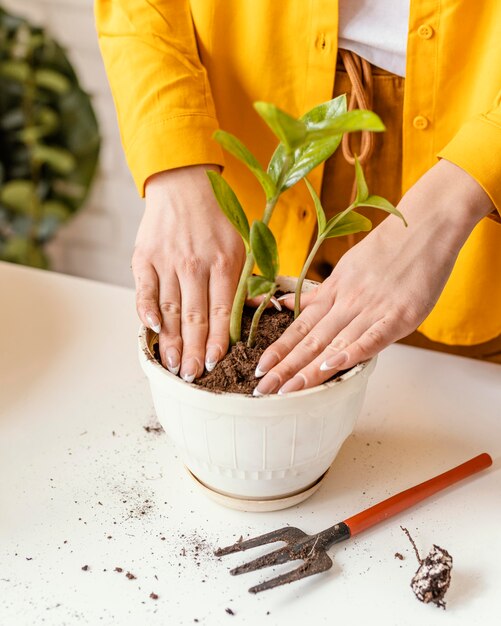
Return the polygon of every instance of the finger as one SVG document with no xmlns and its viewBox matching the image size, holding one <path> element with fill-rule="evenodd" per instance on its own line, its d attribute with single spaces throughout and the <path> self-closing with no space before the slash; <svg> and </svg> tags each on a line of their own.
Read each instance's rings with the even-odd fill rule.
<svg viewBox="0 0 501 626">
<path fill-rule="evenodd" d="M 238 280 L 238 276 L 233 276 L 214 267 L 209 280 L 209 321 L 208 334 L 205 352 L 205 367 L 209 372 L 213 370 L 217 363 L 227 353 L 229 342 L 229 330 L 232 302 Z"/>
<path fill-rule="evenodd" d="M 361 315 L 356 318 L 345 328 L 334 339 L 312 362 L 302 369 L 279 390 L 280 394 L 316 386 L 330 379 L 336 372 L 349 369 L 362 362 L 371 358 L 399 337 L 390 326 L 386 318 L 382 318 L 368 326 L 366 317 Z"/>
<path fill-rule="evenodd" d="M 318 287 L 312 290 L 301 294 L 300 303 L 300 310 L 302 311 L 307 306 L 313 302 L 316 297 L 318 293 Z M 277 298 L 278 302 L 290 310 L 294 310 L 295 306 L 295 293 L 287 293 Z"/>
<path fill-rule="evenodd" d="M 245 302 L 246 305 L 254 308 L 258 307 L 266 296 L 264 294 L 263 296 L 259 296 L 252 298 L 247 298 Z M 275 307 L 277 311 L 282 311 L 282 307 L 278 299 L 272 296 L 269 303 L 266 308 Z"/>
<path fill-rule="evenodd" d="M 136 307 L 138 315 L 142 323 L 154 331 L 159 334 L 161 326 L 161 316 L 158 305 L 158 277 L 153 267 L 150 263 L 140 261 L 133 258 L 132 267 L 136 290 Z"/>
<path fill-rule="evenodd" d="M 264 376 L 263 380 L 259 384 L 255 391 L 255 395 L 261 395 L 275 392 L 283 383 L 279 376 L 272 371 L 274 367 L 286 357 L 312 330 L 323 317 L 327 314 L 331 307 L 331 302 L 329 298 L 319 298 L 306 308 L 296 320 L 287 328 L 279 339 L 266 349 L 259 361 L 255 374 L 257 378 Z"/>
<path fill-rule="evenodd" d="M 181 333 L 183 344 L 180 375 L 187 382 L 191 382 L 204 372 L 205 351 L 208 329 L 208 290 L 209 274 L 199 269 L 195 272 L 186 273 L 178 275 L 181 289 Z"/>
<path fill-rule="evenodd" d="M 330 346 L 340 350 L 347 347 L 346 339 L 337 336 L 342 329 L 349 325 L 353 318 L 353 314 L 347 309 L 339 311 L 335 305 L 288 354 L 275 366 L 271 369 L 262 382 L 265 386 L 267 382 L 266 378 L 272 375 L 274 380 L 278 379 L 279 388 L 281 388 L 301 370 L 309 364 Z M 258 385 L 258 391 L 262 391 L 262 387 Z"/>
<path fill-rule="evenodd" d="M 162 318 L 162 328 L 159 338 L 159 346 L 162 363 L 169 371 L 175 375 L 179 373 L 182 349 L 181 326 L 181 297 L 178 279 L 175 272 L 172 270 L 168 273 L 162 272 L 163 278 L 160 287 L 160 299 L 159 301 Z"/>
</svg>

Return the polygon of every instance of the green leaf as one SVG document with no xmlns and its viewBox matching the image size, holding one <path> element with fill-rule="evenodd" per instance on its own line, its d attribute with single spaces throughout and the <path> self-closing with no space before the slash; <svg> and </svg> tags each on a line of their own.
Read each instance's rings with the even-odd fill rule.
<svg viewBox="0 0 501 626">
<path fill-rule="evenodd" d="M 351 211 L 336 221 L 337 216 L 335 216 L 328 222 L 325 230 L 322 236 L 325 238 L 330 238 L 357 233 L 362 232 L 370 231 L 372 227 L 372 224 L 370 220 L 364 216 L 354 211 Z"/>
<path fill-rule="evenodd" d="M 39 144 L 35 144 L 32 149 L 33 158 L 41 163 L 45 163 L 56 172 L 62 174 L 67 174 L 71 172 L 75 169 L 77 162 L 71 153 L 66 149 L 58 147 Z"/>
<path fill-rule="evenodd" d="M 41 205 L 41 210 L 43 215 L 49 217 L 53 217 L 62 222 L 66 220 L 70 216 L 72 212 L 69 206 L 63 202 L 59 200 L 45 200 Z"/>
<path fill-rule="evenodd" d="M 270 103 L 260 102 L 255 102 L 254 107 L 270 128 L 289 152 L 300 146 L 305 140 L 307 131 L 306 126 L 301 120 L 297 120 L 274 105 Z"/>
<path fill-rule="evenodd" d="M 56 112 L 48 107 L 42 107 L 36 115 L 36 125 L 23 128 L 18 134 L 20 140 L 26 143 L 33 143 L 42 138 L 52 133 L 57 129 L 59 122 L 59 118 Z"/>
<path fill-rule="evenodd" d="M 263 276 L 270 282 L 274 282 L 279 269 L 278 248 L 273 234 L 269 228 L 264 222 L 258 220 L 253 222 L 250 232 L 250 241 L 251 251 L 258 266 Z"/>
<path fill-rule="evenodd" d="M 243 239 L 247 253 L 250 249 L 249 239 L 250 241 L 250 232 L 248 220 L 236 195 L 224 178 L 217 172 L 209 169 L 206 173 L 210 181 L 216 199 L 222 211 Z"/>
<path fill-rule="evenodd" d="M 269 175 L 265 172 L 257 159 L 243 143 L 233 135 L 222 130 L 218 130 L 213 134 L 214 139 L 226 150 L 245 164 L 255 176 L 261 185 L 268 199 L 274 196 L 276 192 L 275 186 Z"/>
<path fill-rule="evenodd" d="M 376 195 L 372 195 L 367 197 L 367 199 L 361 202 L 358 206 L 364 206 L 376 208 L 383 210 L 400 218 L 403 222 L 407 228 L 408 225 L 402 213 L 387 200 L 384 198 Z"/>
<path fill-rule="evenodd" d="M 54 70 L 45 68 L 43 69 L 39 69 L 35 71 L 35 82 L 38 86 L 58 94 L 63 94 L 67 92 L 71 89 L 71 81 L 63 74 Z"/>
<path fill-rule="evenodd" d="M 247 281 L 247 292 L 249 297 L 253 298 L 263 294 L 268 293 L 275 287 L 275 283 L 270 281 L 265 278 L 261 276 L 250 276 Z"/>
<path fill-rule="evenodd" d="M 302 116 L 300 119 L 306 123 L 307 128 L 311 128 L 314 124 L 322 123 L 335 118 L 347 111 L 347 103 L 346 94 L 343 94 L 335 98 L 315 106 Z"/>
<path fill-rule="evenodd" d="M 369 197 L 369 193 L 363 170 L 356 154 L 355 157 L 355 164 L 356 186 L 357 192 L 356 190 L 355 206 L 358 206 Z"/>
<path fill-rule="evenodd" d="M 23 61 L 3 61 L 0 65 L 0 76 L 8 79 L 13 80 L 20 82 L 26 82 L 30 76 L 32 71 L 30 66 L 27 62 Z"/>
<path fill-rule="evenodd" d="M 8 239 L 2 249 L 2 258 L 7 261 L 38 268 L 45 269 L 49 266 L 47 257 L 40 246 L 30 240 L 20 237 L 15 236 Z"/>
<path fill-rule="evenodd" d="M 305 178 L 305 182 L 312 198 L 314 203 L 315 208 L 317 217 L 318 231 L 318 235 L 322 234 L 326 226 L 326 218 L 324 210 L 321 204 L 320 198 L 319 198 L 310 182 Z"/>
<path fill-rule="evenodd" d="M 381 132 L 385 130 L 385 127 L 378 115 L 371 111 L 355 109 L 357 110 L 348 111 L 340 115 L 333 119 L 326 120 L 314 125 L 308 132 L 308 139 L 312 140 L 324 138 L 331 135 L 336 135 L 342 133 L 364 131 Z"/>
<path fill-rule="evenodd" d="M 0 190 L 0 201 L 9 208 L 16 212 L 30 215 L 33 213 L 36 201 L 36 191 L 34 183 L 29 180 L 11 180 L 2 186 Z"/>
<path fill-rule="evenodd" d="M 337 150 L 342 138 L 342 132 L 337 135 L 332 135 L 312 141 L 303 145 L 294 152 L 293 164 L 283 182 L 281 190 L 288 189 L 308 174 L 312 170 L 331 156 Z M 345 94 L 316 106 L 300 118 L 306 125 L 308 132 L 317 125 L 345 113 L 347 107 Z M 273 181 L 277 183 L 281 174 L 286 154 L 283 146 L 279 145 L 272 157 L 268 168 L 268 172 Z"/>
</svg>

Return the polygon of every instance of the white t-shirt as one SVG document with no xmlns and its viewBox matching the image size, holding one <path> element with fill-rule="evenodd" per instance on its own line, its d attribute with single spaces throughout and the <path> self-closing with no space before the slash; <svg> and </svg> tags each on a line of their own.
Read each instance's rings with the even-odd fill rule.
<svg viewBox="0 0 501 626">
<path fill-rule="evenodd" d="M 400 76 L 405 76 L 406 54 L 410 0 L 339 0 L 339 47 L 356 53 L 374 65 Z"/>
</svg>

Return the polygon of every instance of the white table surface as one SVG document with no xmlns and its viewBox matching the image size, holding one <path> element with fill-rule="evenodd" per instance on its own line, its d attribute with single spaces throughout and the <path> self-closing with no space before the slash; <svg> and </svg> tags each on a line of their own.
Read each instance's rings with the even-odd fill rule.
<svg viewBox="0 0 501 626">
<path fill-rule="evenodd" d="M 354 434 L 346 441 L 321 489 L 311 499 L 291 509 L 267 514 L 242 513 L 221 508 L 200 494 L 186 473 L 166 435 L 144 430 L 155 422 L 148 386 L 136 357 L 137 322 L 131 290 L 0 263 L 0 624 L 4 626 L 81 624 L 222 625 L 381 624 L 407 626 L 427 624 L 488 625 L 501 624 L 501 366 L 400 346 L 385 350 L 370 381 L 366 402 Z M 495 458 L 493 468 L 330 550 L 335 566 L 324 574 L 253 597 L 246 589 L 263 578 L 264 572 L 231 578 L 227 569 L 246 558 L 240 554 L 219 561 L 211 555 L 213 547 L 289 524 L 314 533 L 392 494 L 449 468 L 485 450 Z M 417 602 L 408 584 L 418 564 L 400 525 L 409 528 L 423 556 L 435 542 L 452 553 L 454 564 L 446 611 Z"/>
</svg>

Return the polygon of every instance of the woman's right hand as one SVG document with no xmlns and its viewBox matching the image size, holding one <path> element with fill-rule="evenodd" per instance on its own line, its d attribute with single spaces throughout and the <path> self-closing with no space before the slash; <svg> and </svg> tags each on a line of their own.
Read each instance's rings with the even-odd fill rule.
<svg viewBox="0 0 501 626">
<path fill-rule="evenodd" d="M 136 288 L 137 311 L 142 323 L 159 333 L 159 345 L 162 364 L 173 373 L 190 382 L 203 373 L 205 367 L 210 371 L 227 352 L 229 337 L 229 323 L 232 303 L 245 255 L 242 241 L 220 209 L 215 199 L 206 171 L 220 168 L 210 165 L 195 165 L 162 172 L 151 176 L 146 183 L 146 203 L 145 212 L 138 230 L 132 264 Z"/>
</svg>

